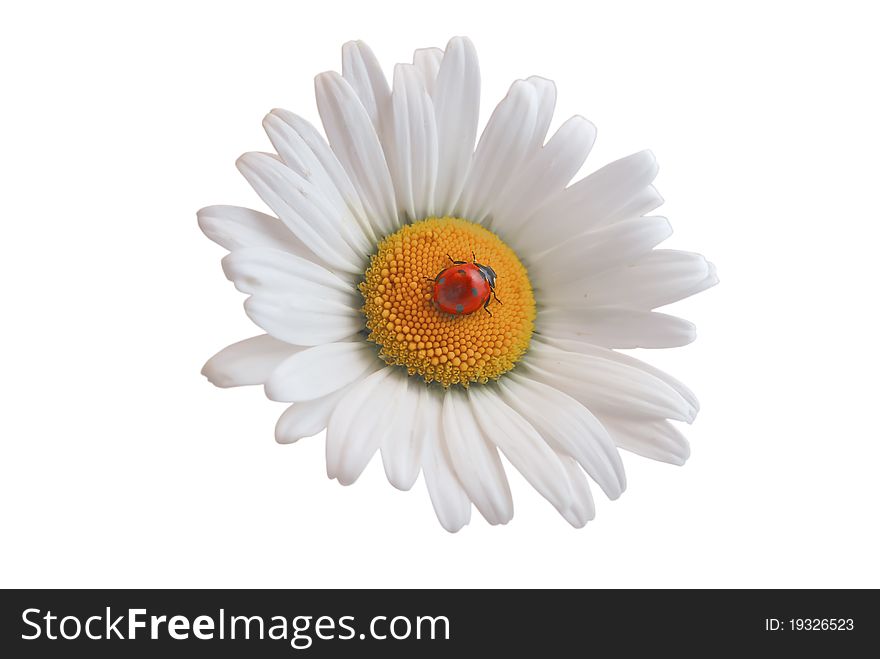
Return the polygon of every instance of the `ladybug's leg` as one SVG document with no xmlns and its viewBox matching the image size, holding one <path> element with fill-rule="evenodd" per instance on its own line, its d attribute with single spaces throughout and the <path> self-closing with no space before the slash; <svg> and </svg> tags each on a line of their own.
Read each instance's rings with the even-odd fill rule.
<svg viewBox="0 0 880 659">
<path fill-rule="evenodd" d="M 464 264 L 467 262 L 463 261 L 455 260 L 448 254 L 447 255 L 448 259 L 454 264 Z"/>
<path fill-rule="evenodd" d="M 495 293 L 495 289 L 493 288 L 492 287 L 491 292 L 492 296 L 496 302 L 498 302 L 499 304 L 503 304 L 502 303 L 497 297 Z M 487 302 L 488 304 L 488 299 Z"/>
<path fill-rule="evenodd" d="M 486 300 L 483 306 L 484 310 L 490 315 L 491 318 L 492 314 L 490 310 L 489 312 L 488 306 L 491 299 L 491 297 L 487 296 Z"/>
</svg>

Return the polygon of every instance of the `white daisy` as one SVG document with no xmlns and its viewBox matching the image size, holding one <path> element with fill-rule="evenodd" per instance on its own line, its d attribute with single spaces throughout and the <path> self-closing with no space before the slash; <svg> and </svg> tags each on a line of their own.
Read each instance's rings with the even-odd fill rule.
<svg viewBox="0 0 880 659">
<path fill-rule="evenodd" d="M 269 399 L 292 403 L 277 422 L 276 439 L 285 444 L 326 430 L 327 475 L 343 484 L 353 484 L 378 450 L 391 485 L 407 491 L 422 473 L 440 524 L 453 533 L 469 522 L 472 502 L 490 524 L 504 524 L 513 517 L 513 503 L 499 452 L 574 526 L 581 527 L 595 515 L 587 474 L 613 500 L 626 488 L 619 448 L 680 465 L 690 454 L 686 440 L 669 420 L 692 422 L 699 406 L 692 392 L 676 379 L 615 349 L 676 347 L 694 340 L 693 324 L 653 310 L 717 284 L 714 267 L 698 254 L 654 248 L 673 231 L 665 218 L 645 215 L 663 203 L 652 183 L 658 167 L 648 151 L 623 158 L 568 186 L 594 144 L 595 126 L 580 116 L 570 118 L 544 143 L 555 105 L 555 84 L 538 76 L 516 81 L 494 111 L 476 145 L 481 77 L 474 47 L 467 38 L 453 38 L 447 48 L 416 50 L 412 64 L 397 64 L 390 88 L 373 53 L 360 41 L 343 46 L 342 75 L 331 71 L 316 76 L 317 103 L 328 141 L 303 118 L 283 110 L 272 110 L 263 123 L 277 154 L 247 153 L 237 162 L 241 172 L 278 218 L 244 208 L 217 205 L 199 211 L 199 224 L 207 236 L 231 252 L 222 260 L 225 273 L 247 297 L 245 311 L 266 333 L 229 346 L 210 359 L 202 371 L 216 386 L 263 385 Z"/>
</svg>

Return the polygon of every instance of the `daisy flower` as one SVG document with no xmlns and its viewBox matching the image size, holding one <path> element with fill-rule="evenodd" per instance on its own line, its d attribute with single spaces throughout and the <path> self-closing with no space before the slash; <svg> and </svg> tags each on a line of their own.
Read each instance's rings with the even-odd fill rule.
<svg viewBox="0 0 880 659">
<path fill-rule="evenodd" d="M 573 116 L 546 140 L 555 104 L 555 84 L 537 76 L 514 82 L 478 137 L 480 74 L 475 48 L 467 38 L 453 38 L 444 49 L 416 50 L 412 63 L 397 64 L 390 85 L 373 53 L 363 42 L 349 42 L 342 48 L 342 73 L 326 72 L 315 77 L 317 103 L 326 138 L 301 116 L 275 109 L 262 122 L 276 153 L 247 153 L 237 167 L 275 216 L 240 207 L 210 206 L 197 214 L 203 233 L 229 251 L 222 262 L 225 274 L 247 298 L 245 312 L 265 333 L 224 348 L 207 362 L 202 373 L 216 386 L 264 385 L 267 398 L 291 404 L 277 422 L 276 441 L 288 444 L 326 430 L 326 473 L 346 485 L 353 483 L 378 451 L 390 484 L 407 491 L 422 473 L 440 524 L 453 533 L 470 521 L 472 503 L 490 524 L 505 524 L 514 512 L 501 454 L 576 528 L 595 516 L 588 476 L 613 500 L 626 488 L 619 448 L 678 465 L 689 456 L 688 442 L 670 421 L 692 422 L 699 408 L 694 394 L 678 380 L 616 349 L 678 347 L 694 340 L 692 323 L 654 310 L 715 285 L 715 268 L 697 253 L 654 249 L 673 232 L 666 218 L 647 215 L 663 202 L 652 184 L 658 166 L 648 150 L 620 159 L 569 185 L 587 157 L 597 133 L 590 121 Z"/>
</svg>

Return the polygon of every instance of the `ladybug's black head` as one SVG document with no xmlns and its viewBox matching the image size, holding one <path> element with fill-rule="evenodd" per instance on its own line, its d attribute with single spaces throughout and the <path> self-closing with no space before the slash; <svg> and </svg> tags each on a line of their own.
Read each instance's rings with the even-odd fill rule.
<svg viewBox="0 0 880 659">
<path fill-rule="evenodd" d="M 493 268 L 490 266 L 478 263 L 474 260 L 474 265 L 479 269 L 481 273 L 488 283 L 490 287 L 494 290 L 497 276 Z"/>
</svg>

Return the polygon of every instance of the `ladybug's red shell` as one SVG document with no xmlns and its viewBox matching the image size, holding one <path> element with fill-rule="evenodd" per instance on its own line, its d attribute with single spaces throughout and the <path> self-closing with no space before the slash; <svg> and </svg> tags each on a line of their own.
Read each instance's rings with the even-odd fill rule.
<svg viewBox="0 0 880 659">
<path fill-rule="evenodd" d="M 435 306 L 442 312 L 457 315 L 464 315 L 472 313 L 485 305 L 492 292 L 491 287 L 484 274 L 475 263 L 463 263 L 450 266 L 437 275 L 434 281 L 432 300 Z"/>
</svg>

